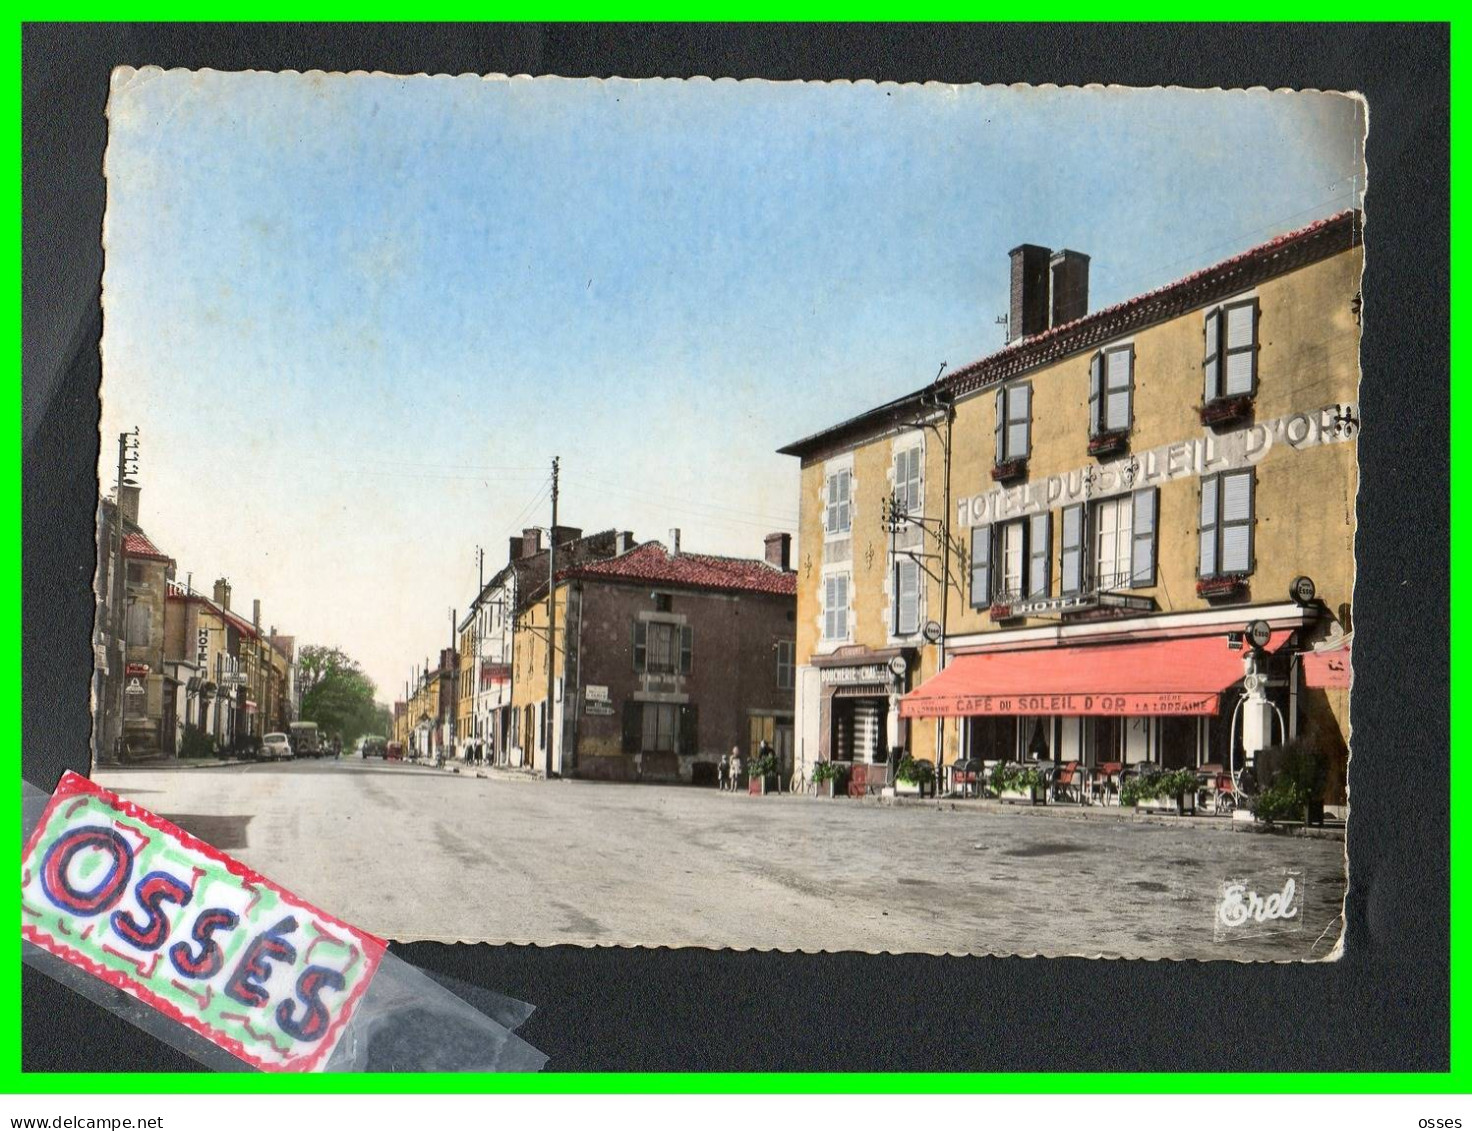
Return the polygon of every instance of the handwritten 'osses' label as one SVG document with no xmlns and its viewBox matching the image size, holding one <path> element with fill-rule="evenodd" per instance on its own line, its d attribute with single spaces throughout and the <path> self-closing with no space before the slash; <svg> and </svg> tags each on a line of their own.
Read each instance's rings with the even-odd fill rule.
<svg viewBox="0 0 1472 1131">
<path fill-rule="evenodd" d="M 240 863 L 147 811 L 71 772 L 62 779 L 26 848 L 22 863 L 22 937 L 137 997 L 258 1068 L 293 1071 L 320 1069 L 326 1062 L 378 966 L 386 944 L 304 902 Z"/>
</svg>

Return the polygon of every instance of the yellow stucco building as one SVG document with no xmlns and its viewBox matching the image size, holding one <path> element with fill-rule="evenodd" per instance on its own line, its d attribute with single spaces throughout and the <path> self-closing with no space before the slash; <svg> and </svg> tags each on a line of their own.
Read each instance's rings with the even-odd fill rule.
<svg viewBox="0 0 1472 1131">
<path fill-rule="evenodd" d="M 1352 631 L 1361 244 L 1358 213 L 1343 213 L 1105 310 L 1086 312 L 1088 257 L 1024 244 L 1012 253 L 1011 343 L 928 387 L 781 449 L 802 460 L 798 570 L 798 758 L 877 763 L 894 747 L 938 761 L 1046 758 L 1056 764 L 1150 763 L 1168 768 L 1237 762 L 1297 735 L 1315 743 L 1331 760 L 1330 801 L 1341 800 L 1348 738 L 1348 649 Z"/>
</svg>

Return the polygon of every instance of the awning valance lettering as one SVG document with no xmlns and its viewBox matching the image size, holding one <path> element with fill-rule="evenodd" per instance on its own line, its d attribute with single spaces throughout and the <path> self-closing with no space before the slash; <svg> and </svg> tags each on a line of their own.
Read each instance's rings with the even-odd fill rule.
<svg viewBox="0 0 1472 1131">
<path fill-rule="evenodd" d="M 1214 715 L 1219 711 L 1221 692 L 1243 678 L 1243 650 L 1230 648 L 1224 634 L 1101 645 L 1082 645 L 962 656 L 900 701 L 900 715 L 905 718 L 995 715 L 1103 716 Z M 1267 650 L 1277 650 L 1289 637 L 1288 631 L 1274 631 Z"/>
</svg>

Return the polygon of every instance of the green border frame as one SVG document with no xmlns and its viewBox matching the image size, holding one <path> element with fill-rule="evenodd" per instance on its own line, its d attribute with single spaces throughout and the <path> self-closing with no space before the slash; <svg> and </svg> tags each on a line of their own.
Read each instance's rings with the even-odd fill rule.
<svg viewBox="0 0 1472 1131">
<path fill-rule="evenodd" d="M 1472 1094 L 1472 1022 L 1469 1018 L 1468 990 L 1472 951 L 1468 944 L 1467 816 L 1450 807 L 1450 1072 L 1118 1072 L 909 1072 L 853 1073 L 764 1072 L 469 1074 L 442 1073 L 322 1075 L 171 1073 L 157 1072 L 21 1073 L 20 935 L 14 936 L 12 958 L 0 987 L 0 1090 L 13 1094 L 448 1093 L 454 1094 L 727 1093 L 1019 1093 L 1201 1093 Z M 585 0 L 553 10 L 546 4 L 517 5 L 519 19 L 672 19 L 664 3 L 645 3 L 632 12 L 608 0 Z M 0 679 L 17 719 L 20 715 L 21 565 L 19 552 L 7 569 L 14 598 L 3 607 L 3 635 L 15 644 L 0 660 Z M 1375 5 L 1362 19 L 1446 23 L 1451 31 L 1453 113 L 1464 107 L 1459 76 L 1464 54 L 1449 5 Z M 15 71 L 8 88 L 13 207 L 20 213 L 21 153 L 20 57 L 22 21 L 16 20 L 11 40 Z M 340 19 L 346 8 L 317 3 L 289 11 L 279 4 L 211 14 L 211 20 L 276 16 L 291 22 Z M 761 0 L 728 0 L 701 16 L 740 21 L 792 19 L 792 7 Z M 1452 584 L 1463 574 L 1457 568 L 1470 542 L 1467 489 L 1451 476 Z M 803 20 L 875 20 L 893 14 L 893 5 L 830 3 L 801 4 Z M 1472 240 L 1454 227 L 1451 245 L 1453 316 L 1471 274 Z M 1466 343 L 1452 335 L 1451 419 L 1467 419 Z M 942 0 L 908 10 L 908 20 L 942 20 L 962 17 L 1017 18 Z M 1322 4 L 1284 6 L 1257 2 L 1245 14 L 1252 21 L 1284 21 L 1329 16 Z M 467 5 L 439 3 L 415 14 L 420 21 L 486 19 L 501 14 Z M 11 308 L 15 342 L 20 342 L 22 237 L 19 223 L 14 231 Z M 1129 3 L 1130 19 L 1180 19 L 1181 9 L 1161 0 Z M 118 8 L 87 5 L 39 18 L 120 22 Z M 199 19 L 192 5 L 162 4 L 141 15 L 131 3 L 126 14 L 138 18 Z M 1453 468 L 1466 467 L 1467 433 L 1453 429 L 1450 456 Z M 1450 733 L 1461 734 L 1469 716 L 1464 703 L 1451 696 Z M 18 536 L 22 527 L 19 490 L 7 508 L 7 524 Z M 1065 14 L 1097 20 L 1098 12 L 1075 0 L 1062 6 Z M 1450 157 L 1454 185 L 1465 161 L 1454 138 Z M 19 350 L 13 372 L 13 404 L 22 399 Z M 1452 650 L 1451 685 L 1462 686 L 1460 656 Z M 1466 618 L 1454 603 L 1449 612 L 1451 638 Z M 374 3 L 366 11 L 385 20 L 403 16 Z M 16 450 L 16 485 L 21 486 L 22 430 Z M 11 838 L 20 843 L 19 805 Z M 355 6 L 351 18 L 361 19 L 366 9 Z"/>
</svg>

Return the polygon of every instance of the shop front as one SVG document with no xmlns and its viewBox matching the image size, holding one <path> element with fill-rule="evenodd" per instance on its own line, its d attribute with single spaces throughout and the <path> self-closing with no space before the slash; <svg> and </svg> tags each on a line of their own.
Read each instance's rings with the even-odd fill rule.
<svg viewBox="0 0 1472 1131">
<path fill-rule="evenodd" d="M 879 771 L 867 772 L 867 766 L 888 767 L 890 749 L 908 747 L 908 728 L 900 714 L 900 702 L 907 690 L 914 665 L 913 650 L 853 648 L 813 660 L 819 674 L 819 759 L 850 767 L 851 776 L 861 787 L 871 776 L 879 783 Z"/>
<path fill-rule="evenodd" d="M 1148 766 L 1166 770 L 1218 765 L 1229 771 L 1243 769 L 1257 749 L 1282 744 L 1296 734 L 1297 680 L 1293 643 L 1297 626 L 1289 620 L 1265 625 L 1267 633 L 1256 646 L 1222 625 L 1182 625 L 1167 634 L 1146 629 L 1103 635 L 1103 639 L 1015 639 L 955 655 L 944 670 L 901 700 L 901 718 L 946 718 L 959 720 L 958 760 L 985 767 L 1000 762 L 1077 763 L 1088 768 Z"/>
</svg>

